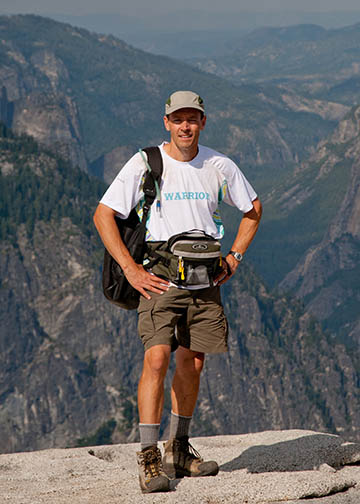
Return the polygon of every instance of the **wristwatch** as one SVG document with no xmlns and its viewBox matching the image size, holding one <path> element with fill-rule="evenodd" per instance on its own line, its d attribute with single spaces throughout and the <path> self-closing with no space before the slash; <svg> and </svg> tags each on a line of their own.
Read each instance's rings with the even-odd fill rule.
<svg viewBox="0 0 360 504">
<path fill-rule="evenodd" d="M 239 252 L 237 252 L 230 250 L 229 253 L 231 255 L 240 263 L 241 262 L 243 258 L 243 254 Z"/>
</svg>

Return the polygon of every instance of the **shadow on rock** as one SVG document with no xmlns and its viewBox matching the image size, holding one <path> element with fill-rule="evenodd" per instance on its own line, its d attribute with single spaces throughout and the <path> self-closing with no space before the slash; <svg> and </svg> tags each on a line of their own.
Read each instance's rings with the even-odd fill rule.
<svg viewBox="0 0 360 504">
<path fill-rule="evenodd" d="M 269 445 L 260 445 L 251 447 L 232 460 L 220 466 L 220 470 L 227 472 L 242 469 L 246 469 L 252 473 L 275 472 L 300 471 L 312 470 L 324 464 L 337 469 L 345 465 L 352 464 L 360 465 L 360 444 L 350 443 L 345 442 L 337 436 L 325 434 L 317 434 L 302 437 Z"/>
</svg>

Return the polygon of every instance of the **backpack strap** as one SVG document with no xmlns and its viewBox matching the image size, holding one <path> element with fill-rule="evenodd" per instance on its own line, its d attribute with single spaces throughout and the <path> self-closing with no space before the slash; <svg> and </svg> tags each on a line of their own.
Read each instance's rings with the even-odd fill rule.
<svg viewBox="0 0 360 504">
<path fill-rule="evenodd" d="M 160 188 L 163 169 L 163 163 L 161 153 L 159 147 L 155 146 L 151 146 L 140 150 L 141 155 L 142 151 L 146 152 L 148 160 L 144 160 L 148 166 L 145 176 L 143 187 L 143 189 L 145 200 L 143 211 L 142 223 L 146 223 L 148 212 L 156 197 L 157 197 L 157 203 L 160 207 Z"/>
</svg>

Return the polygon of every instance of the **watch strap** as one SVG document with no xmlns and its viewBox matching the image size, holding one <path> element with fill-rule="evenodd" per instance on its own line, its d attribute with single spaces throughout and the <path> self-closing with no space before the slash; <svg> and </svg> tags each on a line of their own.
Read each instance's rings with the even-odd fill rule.
<svg viewBox="0 0 360 504">
<path fill-rule="evenodd" d="M 237 252 L 230 250 L 229 253 L 231 255 L 239 262 L 241 262 L 243 258 L 243 254 L 242 254 L 239 252 Z"/>
</svg>

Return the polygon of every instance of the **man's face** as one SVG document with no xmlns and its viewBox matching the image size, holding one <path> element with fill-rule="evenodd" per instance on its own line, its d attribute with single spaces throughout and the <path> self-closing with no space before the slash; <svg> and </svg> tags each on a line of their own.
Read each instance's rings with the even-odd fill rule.
<svg viewBox="0 0 360 504">
<path fill-rule="evenodd" d="M 185 108 L 174 112 L 169 115 L 170 118 L 164 117 L 164 123 L 166 130 L 170 132 L 172 142 L 181 150 L 189 150 L 197 148 L 199 139 L 200 131 L 204 129 L 206 121 L 206 117 L 201 118 L 201 113 L 199 110 L 190 108 Z"/>
</svg>

